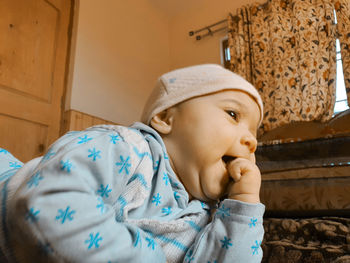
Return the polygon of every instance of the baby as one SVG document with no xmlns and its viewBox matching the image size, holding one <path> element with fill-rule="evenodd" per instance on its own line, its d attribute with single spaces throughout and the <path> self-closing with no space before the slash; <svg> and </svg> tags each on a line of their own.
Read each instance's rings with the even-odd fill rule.
<svg viewBox="0 0 350 263">
<path fill-rule="evenodd" d="M 262 217 L 265 210 L 259 199 L 261 179 L 259 170 L 255 164 L 256 132 L 263 116 L 262 101 L 255 88 L 242 78 L 218 65 L 209 64 L 178 69 L 161 76 L 145 107 L 141 120 L 128 127 L 105 125 L 96 126 L 80 132 L 69 132 L 54 143 L 43 157 L 34 159 L 20 168 L 21 163 L 5 150 L 0 150 L 1 208 L 0 262 L 189 262 L 260 262 L 262 258 L 261 242 L 263 238 Z"/>
</svg>

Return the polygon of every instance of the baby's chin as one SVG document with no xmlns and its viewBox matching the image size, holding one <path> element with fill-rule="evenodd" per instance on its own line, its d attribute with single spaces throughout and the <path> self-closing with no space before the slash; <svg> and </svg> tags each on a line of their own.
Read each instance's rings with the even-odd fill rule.
<svg viewBox="0 0 350 263">
<path fill-rule="evenodd" d="M 218 201 L 224 198 L 224 197 L 227 193 L 226 186 L 227 185 L 226 180 L 221 182 L 210 180 L 211 181 L 204 182 L 202 181 L 201 189 L 202 191 L 203 196 L 208 200 L 206 201 Z"/>
<path fill-rule="evenodd" d="M 222 189 L 217 189 L 205 188 L 204 186 L 203 191 L 203 196 L 206 200 L 204 201 L 209 202 L 216 202 L 220 200 L 225 196 L 226 193 L 227 192 Z"/>
<path fill-rule="evenodd" d="M 216 202 L 222 199 L 226 195 L 227 189 L 227 184 L 229 183 L 229 179 L 225 175 L 220 177 L 218 176 L 211 176 L 214 174 L 219 172 L 215 171 L 210 171 L 210 174 L 207 169 L 205 173 L 199 173 L 200 180 L 197 184 L 193 184 L 192 187 L 185 187 L 190 196 L 190 200 L 195 199 L 206 202 Z"/>
<path fill-rule="evenodd" d="M 198 191 L 194 192 L 188 193 L 189 195 L 189 200 L 193 200 L 194 199 L 199 200 L 205 202 L 216 202 L 218 200 L 218 196 L 214 194 L 210 193 L 209 194 L 202 191 Z"/>
</svg>

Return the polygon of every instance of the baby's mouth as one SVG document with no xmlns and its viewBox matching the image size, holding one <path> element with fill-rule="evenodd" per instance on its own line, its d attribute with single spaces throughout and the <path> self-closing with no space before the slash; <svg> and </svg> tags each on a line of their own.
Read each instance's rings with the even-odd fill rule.
<svg viewBox="0 0 350 263">
<path fill-rule="evenodd" d="M 225 155 L 222 157 L 223 162 L 227 165 L 232 161 L 236 159 L 236 157 Z"/>
<path fill-rule="evenodd" d="M 225 155 L 222 158 L 222 160 L 225 165 L 226 169 L 227 169 L 229 163 L 236 159 L 237 157 Z M 228 194 L 227 190 L 229 189 L 226 189 L 226 190 L 222 195 L 220 198 L 221 201 L 227 198 Z M 229 180 L 225 183 L 229 184 L 233 180 L 228 174 L 228 170 L 226 176 L 228 177 L 225 177 Z"/>
</svg>

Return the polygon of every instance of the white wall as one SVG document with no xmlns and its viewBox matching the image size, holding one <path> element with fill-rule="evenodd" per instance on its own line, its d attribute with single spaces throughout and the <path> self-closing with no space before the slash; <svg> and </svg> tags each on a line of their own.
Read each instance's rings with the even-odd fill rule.
<svg viewBox="0 0 350 263">
<path fill-rule="evenodd" d="M 198 29 L 226 18 L 228 14 L 244 4 L 253 2 L 253 0 L 156 0 L 80 0 L 78 9 L 75 14 L 76 22 L 76 33 L 73 43 L 72 72 L 68 86 L 66 109 L 74 109 L 91 115 L 122 124 L 127 125 L 139 119 L 144 104 L 158 76 L 174 68 L 203 63 L 220 63 L 220 39 L 225 36 L 224 32 L 197 41 L 188 35 L 188 31 Z M 174 7 L 174 1 L 181 6 Z"/>
<path fill-rule="evenodd" d="M 145 99 L 154 85 L 155 79 L 161 74 L 169 70 L 169 43 L 168 20 L 164 13 L 152 6 L 148 0 L 127 1 L 123 0 L 105 0 L 101 1 L 89 0 L 81 0 L 79 5 L 78 12 L 73 66 L 73 70 L 71 78 L 71 88 L 66 107 L 108 120 L 127 125 L 139 119 Z"/>
<path fill-rule="evenodd" d="M 186 9 L 173 17 L 170 21 L 170 65 L 171 69 L 197 64 L 208 63 L 221 63 L 220 46 L 220 40 L 227 35 L 227 31 L 221 31 L 211 36 L 206 37 L 198 41 L 193 37 L 189 37 L 189 31 L 193 30 L 197 30 L 210 25 L 227 18 L 230 12 L 234 14 L 236 9 L 248 3 L 259 2 L 255 0 L 219 0 L 215 1 L 211 0 L 201 0 L 201 3 Z M 222 24 L 214 28 L 219 28 L 226 24 Z M 204 30 L 201 34 L 206 32 Z"/>
</svg>

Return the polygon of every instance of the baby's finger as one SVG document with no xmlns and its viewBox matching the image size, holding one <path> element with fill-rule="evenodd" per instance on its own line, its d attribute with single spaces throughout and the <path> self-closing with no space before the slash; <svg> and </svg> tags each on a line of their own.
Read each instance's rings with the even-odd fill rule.
<svg viewBox="0 0 350 263">
<path fill-rule="evenodd" d="M 254 174 L 258 172 L 259 171 L 255 171 L 258 169 L 254 163 L 244 158 L 237 158 L 229 163 L 227 166 L 228 172 L 231 177 L 236 182 L 237 182 L 242 179 L 241 178 L 241 177 L 247 174 L 253 173 Z"/>
<path fill-rule="evenodd" d="M 253 153 L 251 153 L 249 160 L 255 164 L 256 162 L 255 154 Z"/>
<path fill-rule="evenodd" d="M 236 182 L 238 182 L 241 178 L 242 174 L 242 170 L 243 160 L 242 158 L 238 158 L 228 163 L 227 167 L 229 176 Z"/>
</svg>

